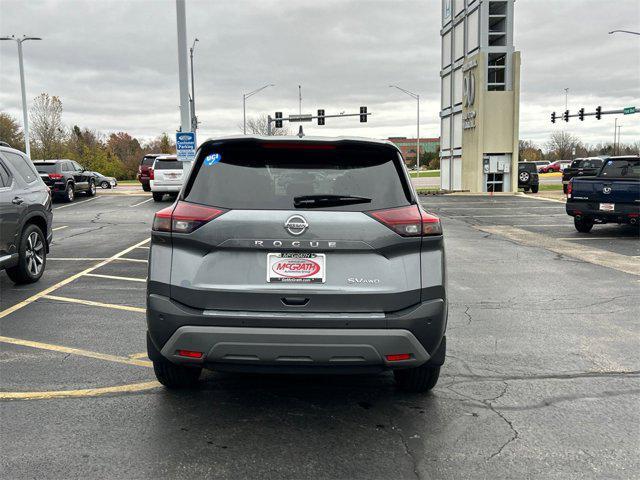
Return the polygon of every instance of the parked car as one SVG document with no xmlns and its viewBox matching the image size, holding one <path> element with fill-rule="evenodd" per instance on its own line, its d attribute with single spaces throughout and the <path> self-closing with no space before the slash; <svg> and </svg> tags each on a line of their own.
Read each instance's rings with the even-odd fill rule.
<svg viewBox="0 0 640 480">
<path fill-rule="evenodd" d="M 251 372 L 360 373 L 392 369 L 399 388 L 422 392 L 434 387 L 445 359 L 447 309 L 443 234 L 440 219 L 422 209 L 403 163 L 401 153 L 391 142 L 357 139 L 309 139 L 294 137 L 234 137 L 207 141 L 199 148 L 197 158 L 178 201 L 155 214 L 150 249 L 147 298 L 148 354 L 159 382 L 170 388 L 187 387 L 197 382 L 202 369 Z"/>
<path fill-rule="evenodd" d="M 19 284 L 35 282 L 41 278 L 46 266 L 46 258 L 52 238 L 52 206 L 50 190 L 43 182 L 30 159 L 23 153 L 14 149 L 0 146 L 0 270 L 4 269 L 12 281 Z"/>
<path fill-rule="evenodd" d="M 551 162 L 547 161 L 535 161 L 531 163 L 533 163 L 535 164 L 538 172 L 540 172 L 540 170 L 541 168 L 547 166 Z"/>
<path fill-rule="evenodd" d="M 183 164 L 177 161 L 176 155 L 165 155 L 156 157 L 152 166 L 149 170 L 150 186 L 154 201 L 161 201 L 166 193 L 170 194 L 175 197 L 182 187 L 183 181 Z"/>
<path fill-rule="evenodd" d="M 149 170 L 152 166 L 156 158 L 165 154 L 157 153 L 159 154 L 148 154 L 144 156 L 139 165 L 138 170 L 137 178 L 140 182 L 144 191 L 148 192 L 151 191 L 149 174 Z"/>
<path fill-rule="evenodd" d="M 579 232 L 586 233 L 590 232 L 594 224 L 616 223 L 638 225 L 640 218 L 640 156 L 621 156 L 607 158 L 597 175 L 590 177 L 574 177 L 569 181 L 566 208 L 566 213 L 574 218 L 574 225 Z"/>
<path fill-rule="evenodd" d="M 545 166 L 540 167 L 539 173 L 543 173 L 560 172 L 562 171 L 571 164 L 571 160 L 562 160 L 558 161 L 555 161 Z"/>
<path fill-rule="evenodd" d="M 61 198 L 68 202 L 72 202 L 75 198 L 76 193 L 80 192 L 85 193 L 89 196 L 94 196 L 96 193 L 96 180 L 91 172 L 84 169 L 81 165 L 74 161 L 67 159 L 57 159 L 53 160 L 35 160 L 34 164 L 43 181 L 51 190 L 53 196 Z"/>
<path fill-rule="evenodd" d="M 562 180 L 563 186 L 563 192 L 567 194 L 569 181 L 576 176 L 591 176 L 596 175 L 602 166 L 603 162 L 603 159 L 599 157 L 590 157 L 588 158 L 580 158 L 573 160 L 569 167 L 566 167 L 563 172 Z"/>
<path fill-rule="evenodd" d="M 105 176 L 98 172 L 92 172 L 94 176 L 96 185 L 104 189 L 109 189 L 117 187 L 117 181 L 115 177 L 111 177 Z"/>
<path fill-rule="evenodd" d="M 539 176 L 537 170 L 536 164 L 533 162 L 518 162 L 518 188 L 522 188 L 526 193 L 530 190 L 534 193 L 538 193 L 539 189 Z"/>
</svg>

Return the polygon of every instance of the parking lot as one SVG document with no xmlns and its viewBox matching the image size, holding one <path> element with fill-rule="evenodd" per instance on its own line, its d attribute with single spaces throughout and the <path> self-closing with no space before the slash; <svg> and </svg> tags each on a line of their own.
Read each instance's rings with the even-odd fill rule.
<svg viewBox="0 0 640 480">
<path fill-rule="evenodd" d="M 520 196 L 422 196 L 424 206 L 442 216 L 446 236 L 450 308 L 446 362 L 438 385 L 431 394 L 403 394 L 395 389 L 392 376 L 261 376 L 206 373 L 197 391 L 172 392 L 160 387 L 146 358 L 144 296 L 150 223 L 156 210 L 166 206 L 136 193 L 99 193 L 97 197 L 54 206 L 54 239 L 44 277 L 37 283 L 17 288 L 0 272 L 0 364 L 2 412 L 1 469 L 4 478 L 84 478 L 377 478 L 632 478 L 640 469 L 640 359 L 638 355 L 640 304 L 640 244 L 637 228 L 597 225 L 589 235 L 576 232 L 561 203 Z"/>
</svg>

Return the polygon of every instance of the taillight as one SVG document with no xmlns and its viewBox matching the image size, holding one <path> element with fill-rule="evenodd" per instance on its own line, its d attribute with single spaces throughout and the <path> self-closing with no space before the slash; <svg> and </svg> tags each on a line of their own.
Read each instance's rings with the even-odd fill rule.
<svg viewBox="0 0 640 480">
<path fill-rule="evenodd" d="M 442 230 L 440 219 L 436 216 L 428 213 L 416 205 L 409 205 L 411 206 L 369 212 L 369 215 L 400 235 L 406 237 L 423 236 L 442 235 Z"/>
<path fill-rule="evenodd" d="M 567 195 L 570 196 L 572 195 L 572 180 L 570 180 L 567 187 Z"/>
<path fill-rule="evenodd" d="M 154 218 L 152 230 L 157 231 L 180 233 L 190 233 L 227 211 L 219 208 L 203 206 L 181 201 L 176 204 L 161 210 L 156 213 Z"/>
<path fill-rule="evenodd" d="M 63 175 L 62 174 L 52 173 L 53 174 L 48 174 L 48 177 L 53 180 L 59 180 L 63 179 Z"/>
<path fill-rule="evenodd" d="M 149 168 L 148 170 L 149 178 L 150 180 L 154 180 L 154 170 L 153 168 Z"/>
</svg>

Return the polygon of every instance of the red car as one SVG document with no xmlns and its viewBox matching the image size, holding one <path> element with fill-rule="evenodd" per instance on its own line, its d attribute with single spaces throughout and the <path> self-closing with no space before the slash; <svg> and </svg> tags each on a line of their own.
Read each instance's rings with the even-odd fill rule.
<svg viewBox="0 0 640 480">
<path fill-rule="evenodd" d="M 556 161 L 549 164 L 543 166 L 539 168 L 539 173 L 561 172 L 572 163 L 568 160 L 559 160 L 561 161 Z"/>
<path fill-rule="evenodd" d="M 142 184 L 143 191 L 151 191 L 150 185 L 149 170 L 153 164 L 156 157 L 160 156 L 165 154 L 158 153 L 156 154 L 148 154 L 143 157 L 139 166 L 137 176 L 138 181 Z"/>
</svg>

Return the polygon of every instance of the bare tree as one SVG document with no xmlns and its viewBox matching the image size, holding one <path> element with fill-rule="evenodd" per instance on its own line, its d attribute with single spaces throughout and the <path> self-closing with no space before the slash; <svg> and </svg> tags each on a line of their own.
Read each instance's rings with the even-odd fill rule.
<svg viewBox="0 0 640 480">
<path fill-rule="evenodd" d="M 519 161 L 535 161 L 542 160 L 543 156 L 542 150 L 533 142 L 529 140 L 519 140 Z"/>
<path fill-rule="evenodd" d="M 41 158 L 55 158 L 61 155 L 63 150 L 63 142 L 65 134 L 62 122 L 62 103 L 58 96 L 50 96 L 46 93 L 42 93 L 34 99 L 33 103 L 30 109 L 31 133 L 34 144 L 34 149 Z"/>
<path fill-rule="evenodd" d="M 269 135 L 268 130 L 268 115 L 263 115 L 261 116 L 248 118 L 246 122 L 247 132 L 248 134 L 257 135 L 262 135 L 266 136 Z M 286 135 L 290 135 L 290 131 L 288 127 L 284 126 L 281 128 L 277 128 L 273 127 L 272 130 L 271 135 L 281 136 Z M 240 130 L 243 130 L 243 126 L 241 123 L 239 126 Z"/>
<path fill-rule="evenodd" d="M 557 131 L 552 134 L 547 144 L 548 151 L 554 158 L 559 160 L 572 158 L 573 150 L 581 145 L 579 138 L 569 133 L 562 131 Z"/>
</svg>

